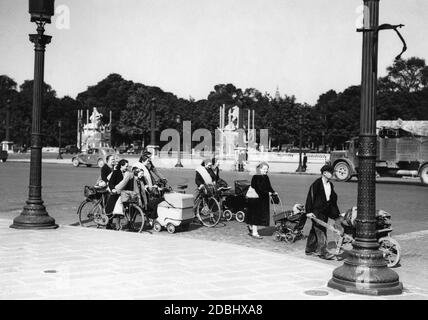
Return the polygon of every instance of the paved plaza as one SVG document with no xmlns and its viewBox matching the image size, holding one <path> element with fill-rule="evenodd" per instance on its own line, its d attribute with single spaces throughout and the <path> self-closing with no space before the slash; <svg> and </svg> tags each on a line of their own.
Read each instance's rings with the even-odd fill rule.
<svg viewBox="0 0 428 320">
<path fill-rule="evenodd" d="M 0 282 L 0 299 L 80 299 L 95 299 L 218 300 L 236 299 L 241 300 L 276 300 L 280 299 L 301 300 L 306 299 L 355 300 L 428 299 L 428 293 L 418 288 L 406 288 L 402 295 L 377 297 L 343 293 L 326 287 L 335 266 L 314 260 L 216 241 L 211 241 L 178 237 L 164 233 L 160 234 L 145 232 L 140 234 L 69 226 L 62 226 L 53 230 L 20 230 L 9 228 L 12 221 L 7 219 L 0 219 L 0 272 L 2 276 Z"/>
</svg>

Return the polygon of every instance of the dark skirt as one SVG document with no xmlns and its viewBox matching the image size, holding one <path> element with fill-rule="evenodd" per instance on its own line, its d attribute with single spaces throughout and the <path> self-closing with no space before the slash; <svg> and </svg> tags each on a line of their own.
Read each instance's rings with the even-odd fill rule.
<svg viewBox="0 0 428 320">
<path fill-rule="evenodd" d="M 263 198 L 248 198 L 248 209 L 245 221 L 247 224 L 261 226 L 269 226 L 270 222 L 270 201 L 268 196 Z"/>
<path fill-rule="evenodd" d="M 116 202 L 120 196 L 120 194 L 110 194 L 107 201 L 105 210 L 106 214 L 111 214 L 113 212 Z"/>
</svg>

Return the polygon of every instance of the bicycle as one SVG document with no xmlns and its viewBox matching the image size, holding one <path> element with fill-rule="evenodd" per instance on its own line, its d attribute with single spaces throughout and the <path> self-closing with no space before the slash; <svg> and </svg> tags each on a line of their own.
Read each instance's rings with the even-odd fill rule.
<svg viewBox="0 0 428 320">
<path fill-rule="evenodd" d="M 214 186 L 210 185 L 205 185 L 201 190 L 200 195 L 195 201 L 196 212 L 196 216 L 203 225 L 208 227 L 212 227 L 216 226 L 219 222 L 223 214 L 222 211 L 222 206 L 219 201 L 219 193 Z"/>
<path fill-rule="evenodd" d="M 127 201 L 123 202 L 124 210 L 124 215 L 110 214 L 106 214 L 105 207 L 107 201 L 108 191 L 106 188 L 101 188 L 88 186 L 84 186 L 84 191 L 85 199 L 79 206 L 77 212 L 79 223 L 82 227 L 91 227 L 98 228 L 107 227 L 107 225 L 112 224 L 114 230 L 120 230 L 127 229 L 127 230 L 140 233 L 144 228 L 146 220 L 145 215 L 141 207 L 136 203 Z M 118 219 L 118 223 L 113 223 L 114 218 Z M 121 222 L 121 220 L 127 221 L 125 223 Z"/>
</svg>

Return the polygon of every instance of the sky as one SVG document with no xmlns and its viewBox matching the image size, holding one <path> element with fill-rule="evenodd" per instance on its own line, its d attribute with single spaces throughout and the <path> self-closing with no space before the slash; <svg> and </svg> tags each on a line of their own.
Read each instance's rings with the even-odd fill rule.
<svg viewBox="0 0 428 320">
<path fill-rule="evenodd" d="M 52 35 L 52 42 L 47 46 L 45 60 L 45 82 L 51 85 L 59 97 L 67 95 L 74 98 L 89 86 L 95 85 L 111 73 L 118 73 L 126 79 L 156 87 L 184 98 L 205 99 L 216 84 L 229 83 L 243 89 L 252 87 L 274 95 L 278 86 L 280 94 L 294 95 L 298 102 L 315 104 L 320 94 L 332 89 L 340 92 L 352 85 L 361 84 L 362 34 L 355 31 L 360 14 L 358 9 L 364 2 L 359 0 L 152 0 L 55 0 L 57 12 L 44 34 Z M 30 22 L 28 11 L 28 0 L 0 0 L 0 74 L 6 74 L 20 84 L 34 76 L 34 51 L 27 34 L 35 33 L 35 24 Z M 402 58 L 416 56 L 428 59 L 428 0 L 380 0 L 380 23 L 405 24 L 401 30 L 409 49 Z M 396 55 L 401 52 L 401 42 L 393 31 L 382 31 L 379 40 L 379 76 L 383 76 Z M 69 25 L 67 25 L 66 12 L 63 7 L 69 11 Z"/>
</svg>

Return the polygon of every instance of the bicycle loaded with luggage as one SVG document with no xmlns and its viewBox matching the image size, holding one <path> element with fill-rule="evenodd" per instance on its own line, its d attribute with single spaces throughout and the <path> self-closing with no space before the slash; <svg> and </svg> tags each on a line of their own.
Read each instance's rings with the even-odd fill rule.
<svg viewBox="0 0 428 320">
<path fill-rule="evenodd" d="M 382 251 L 388 267 L 392 267 L 397 266 L 401 258 L 401 249 L 397 240 L 393 239 L 390 235 L 393 229 L 391 227 L 391 214 L 381 209 L 376 211 L 376 220 L 377 238 L 379 245 L 379 250 Z M 356 231 L 355 219 L 357 214 L 357 207 L 353 207 L 340 215 L 344 218 L 341 223 L 342 231 L 335 227 L 316 218 L 312 218 L 314 221 L 330 230 L 338 236 L 336 240 L 336 257 L 347 251 L 352 250 L 352 243 L 355 241 Z"/>
</svg>

